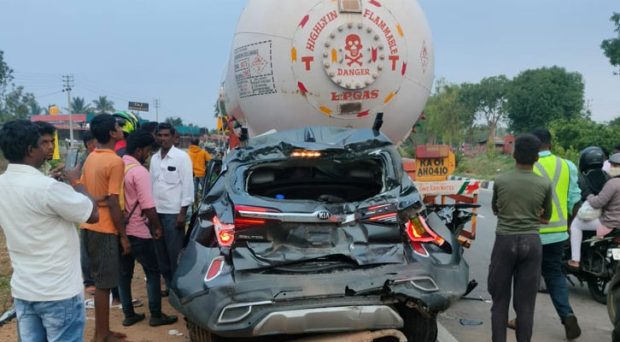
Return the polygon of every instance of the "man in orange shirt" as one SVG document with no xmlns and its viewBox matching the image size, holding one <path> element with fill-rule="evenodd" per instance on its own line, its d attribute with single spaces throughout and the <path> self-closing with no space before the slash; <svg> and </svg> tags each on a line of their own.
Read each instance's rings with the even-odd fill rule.
<svg viewBox="0 0 620 342">
<path fill-rule="evenodd" d="M 95 341 L 120 341 L 126 335 L 110 331 L 109 322 L 109 300 L 110 290 L 118 286 L 119 278 L 119 240 L 123 255 L 127 255 L 130 251 L 130 245 L 125 231 L 124 222 L 119 202 L 119 196 L 124 177 L 124 164 L 122 160 L 114 151 L 115 144 L 123 138 L 123 133 L 114 117 L 108 114 L 100 114 L 91 121 L 90 130 L 98 142 L 97 148 L 88 156 L 83 167 L 81 181 L 89 193 L 96 199 L 100 219 L 98 223 L 82 225 L 84 240 L 96 289 L 95 296 Z"/>
<path fill-rule="evenodd" d="M 192 139 L 190 146 L 188 150 L 188 153 L 192 162 L 193 169 L 194 185 L 195 192 L 198 194 L 200 193 L 200 187 L 204 178 L 206 171 L 206 166 L 208 162 L 212 159 L 212 156 L 206 151 L 199 147 L 199 139 Z"/>
</svg>

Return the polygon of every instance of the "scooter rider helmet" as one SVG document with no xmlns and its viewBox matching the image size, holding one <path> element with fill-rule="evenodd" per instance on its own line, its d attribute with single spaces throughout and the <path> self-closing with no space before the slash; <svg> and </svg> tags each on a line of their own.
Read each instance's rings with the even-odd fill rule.
<svg viewBox="0 0 620 342">
<path fill-rule="evenodd" d="M 123 132 L 127 135 L 135 131 L 139 126 L 139 121 L 138 117 L 134 114 L 130 112 L 126 111 L 121 111 L 113 114 L 113 115 L 119 124 Z"/>
<path fill-rule="evenodd" d="M 603 166 L 605 159 L 605 154 L 602 148 L 595 146 L 590 146 L 581 151 L 580 155 L 579 164 L 579 169 L 581 173 L 594 169 L 599 169 Z"/>
</svg>

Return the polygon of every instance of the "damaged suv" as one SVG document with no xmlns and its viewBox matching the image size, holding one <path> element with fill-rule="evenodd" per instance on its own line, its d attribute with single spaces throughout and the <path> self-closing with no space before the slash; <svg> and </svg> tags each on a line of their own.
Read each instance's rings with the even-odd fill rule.
<svg viewBox="0 0 620 342">
<path fill-rule="evenodd" d="M 376 130 L 314 127 L 255 137 L 245 146 L 229 153 L 217 178 L 204 197 L 188 236 L 187 245 L 179 260 L 170 300 L 173 306 L 186 316 L 192 341 L 215 341 L 262 337 L 270 341 L 303 336 L 321 337 L 336 333 L 375 332 L 396 332 L 393 336 L 412 341 L 435 341 L 437 334 L 436 314 L 466 293 L 468 286 L 468 268 L 454 228 L 448 228 L 436 213 L 425 209 L 421 197 L 408 175 L 404 173 L 400 157 L 390 140 Z"/>
</svg>

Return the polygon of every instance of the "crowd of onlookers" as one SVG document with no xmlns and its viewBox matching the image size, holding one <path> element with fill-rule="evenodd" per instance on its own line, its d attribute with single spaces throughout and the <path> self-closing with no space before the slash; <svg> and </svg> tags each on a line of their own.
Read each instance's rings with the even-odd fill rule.
<svg viewBox="0 0 620 342">
<path fill-rule="evenodd" d="M 569 300 L 565 268 L 580 270 L 582 231 L 591 229 L 601 238 L 620 227 L 620 147 L 616 146 L 613 154 L 608 159 L 601 147 L 589 147 L 581 152 L 579 170 L 574 163 L 551 153 L 552 134 L 546 129 L 536 129 L 530 134 L 524 134 L 517 137 L 513 156 L 516 163 L 515 169 L 497 177 L 494 183 L 492 203 L 492 210 L 498 218 L 495 241 L 489 267 L 488 290 L 492 298 L 492 341 L 506 341 L 507 328 L 515 329 L 518 342 L 531 340 L 534 321 L 536 297 L 539 287 L 541 275 L 564 329 L 567 341 L 581 336 L 581 329 Z M 620 273 L 616 273 L 611 286 L 613 300 L 620 301 Z M 612 340 L 620 342 L 620 314 L 617 314 Z M 567 243 L 571 244 L 571 260 L 564 264 L 564 250 Z M 511 298 L 517 318 L 509 320 L 509 308 Z M 598 178 L 591 175 L 603 175 Z"/>
<path fill-rule="evenodd" d="M 110 305 L 120 304 L 124 315 L 123 326 L 130 326 L 145 319 L 145 315 L 133 309 L 141 303 L 132 298 L 131 284 L 136 262 L 142 266 L 146 279 L 150 327 L 175 323 L 178 317 L 162 312 L 161 298 L 168 294 L 185 235 L 187 213 L 196 198 L 195 190 L 201 185 L 207 163 L 212 157 L 194 140 L 188 152 L 175 147 L 178 137 L 173 126 L 167 123 L 148 123 L 139 128 L 138 119 L 130 112 L 97 115 L 90 123 L 90 130 L 83 135 L 85 151 L 76 166 L 66 165 L 52 169 L 46 166 L 54 152 L 54 127 L 47 123 L 17 120 L 6 123 L 0 131 L 0 148 L 10 165 L 0 179 L 0 224 L 3 228 L 14 272 L 10 282 L 17 315 L 19 339 L 23 341 L 82 341 L 85 323 L 84 296 L 94 296 L 95 324 L 94 341 L 123 341 L 127 336 L 110 330 Z"/>
<path fill-rule="evenodd" d="M 86 152 L 75 165 L 52 169 L 44 165 L 53 157 L 55 128 L 48 123 L 17 120 L 6 123 L 0 130 L 0 148 L 10 165 L 0 179 L 0 224 L 4 231 L 13 268 L 11 287 L 17 315 L 20 341 L 79 341 L 83 339 L 85 321 L 84 294 L 94 296 L 95 324 L 94 341 L 123 341 L 127 336 L 110 330 L 110 304 L 118 302 L 124 314 L 123 325 L 130 326 L 145 319 L 147 315 L 135 311 L 131 285 L 136 261 L 145 272 L 150 327 L 176 323 L 178 317 L 162 312 L 161 299 L 169 293 L 185 236 L 188 213 L 204 180 L 207 164 L 211 157 L 194 139 L 187 152 L 176 147 L 177 136 L 174 127 L 167 123 L 149 123 L 139 127 L 137 118 L 129 111 L 95 116 L 83 138 Z M 505 341 L 507 328 L 515 329 L 517 341 L 531 341 L 536 298 L 541 274 L 569 341 L 578 337 L 582 333 L 570 302 L 563 267 L 579 268 L 582 230 L 596 230 L 601 237 L 620 226 L 620 148 L 604 162 L 601 149 L 591 148 L 583 151 L 581 164 L 593 164 L 600 170 L 604 163 L 605 178 L 597 184 L 590 184 L 574 164 L 551 153 L 551 133 L 544 128 L 516 138 L 514 154 L 515 169 L 496 178 L 493 189 L 492 208 L 498 219 L 488 278 L 488 289 L 492 297 L 492 341 Z M 571 231 L 572 259 L 567 266 L 563 264 L 564 247 Z M 508 314 L 511 298 L 518 318 L 510 320 Z M 612 292 L 620 288 L 619 275 L 612 283 Z M 613 339 L 620 339 L 620 318 Z M 589 214 L 581 214 L 589 207 Z"/>
</svg>

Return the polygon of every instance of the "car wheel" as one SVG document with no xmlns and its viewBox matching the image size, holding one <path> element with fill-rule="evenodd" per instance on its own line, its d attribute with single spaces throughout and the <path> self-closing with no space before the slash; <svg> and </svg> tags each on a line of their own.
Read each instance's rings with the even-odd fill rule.
<svg viewBox="0 0 620 342">
<path fill-rule="evenodd" d="M 398 311 L 400 312 L 404 322 L 403 332 L 409 341 L 422 342 L 436 342 L 438 333 L 437 321 L 437 317 L 436 313 L 424 314 L 413 308 L 405 307 Z"/>
<path fill-rule="evenodd" d="M 610 280 L 594 277 L 587 279 L 588 288 L 592 298 L 596 301 L 602 304 L 607 304 L 607 286 Z"/>
<path fill-rule="evenodd" d="M 202 328 L 198 325 L 190 320 L 186 318 L 186 324 L 188 331 L 189 337 L 189 341 L 194 342 L 224 342 L 224 339 Z"/>
</svg>

